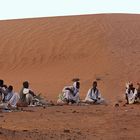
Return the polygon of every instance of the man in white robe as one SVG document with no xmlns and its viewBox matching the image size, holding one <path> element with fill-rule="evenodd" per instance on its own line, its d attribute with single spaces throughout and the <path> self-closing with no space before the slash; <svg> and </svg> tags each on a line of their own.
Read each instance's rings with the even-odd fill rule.
<svg viewBox="0 0 140 140">
<path fill-rule="evenodd" d="M 8 106 L 14 108 L 18 107 L 17 106 L 17 104 L 20 98 L 19 94 L 16 92 L 15 91 L 12 97 L 8 102 Z"/>
<path fill-rule="evenodd" d="M 23 87 L 20 92 L 20 102 L 24 104 L 24 103 L 28 105 L 32 105 L 33 103 L 33 97 L 35 96 L 34 92 L 30 89 L 29 90 L 29 85 L 28 81 L 24 81 L 26 82 L 23 82 Z"/>
<path fill-rule="evenodd" d="M 127 83 L 126 86 L 126 90 L 125 94 L 127 102 L 127 104 L 134 104 L 136 101 L 137 94 L 137 90 L 133 87 L 133 83 Z"/>
<path fill-rule="evenodd" d="M 93 104 L 91 103 L 100 104 L 104 101 L 101 97 L 101 95 L 99 89 L 97 87 L 97 81 L 94 81 L 93 83 L 93 87 L 89 89 L 85 99 L 85 102 L 89 103 Z"/>
<path fill-rule="evenodd" d="M 13 86 L 10 85 L 5 91 L 5 93 L 4 102 L 8 102 L 12 97 L 14 93 L 13 92 Z"/>
<path fill-rule="evenodd" d="M 59 99 L 58 99 L 57 103 L 61 103 L 64 104 L 62 103 L 66 104 L 64 103 L 69 104 L 78 103 L 80 99 L 79 96 L 80 82 L 77 81 L 73 83 L 73 86 L 67 86 L 63 88 L 62 93 L 63 94 L 59 95 Z"/>
<path fill-rule="evenodd" d="M 4 109 L 11 109 L 12 107 L 12 109 L 17 107 L 17 102 L 18 104 L 19 98 L 20 98 L 18 93 L 13 92 L 13 86 L 10 85 L 6 90 L 5 96 L 6 94 L 4 102 L 2 103 L 0 107 Z"/>
</svg>

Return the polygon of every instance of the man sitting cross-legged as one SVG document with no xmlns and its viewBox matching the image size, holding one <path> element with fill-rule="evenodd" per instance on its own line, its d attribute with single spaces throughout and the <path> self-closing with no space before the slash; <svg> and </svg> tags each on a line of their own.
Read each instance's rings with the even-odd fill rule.
<svg viewBox="0 0 140 140">
<path fill-rule="evenodd" d="M 104 101 L 101 97 L 101 95 L 99 89 L 97 87 L 97 81 L 94 81 L 92 86 L 93 87 L 89 89 L 87 94 L 85 100 L 86 103 L 95 104 L 100 104 L 104 102 Z"/>
</svg>

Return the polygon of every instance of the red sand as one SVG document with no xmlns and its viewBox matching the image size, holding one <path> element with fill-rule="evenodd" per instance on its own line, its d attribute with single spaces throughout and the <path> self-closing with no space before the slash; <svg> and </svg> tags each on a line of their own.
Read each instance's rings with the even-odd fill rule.
<svg viewBox="0 0 140 140">
<path fill-rule="evenodd" d="M 96 106 L 88 107 L 67 107 L 59 107 L 61 108 L 54 107 L 43 110 L 39 108 L 37 111 L 33 112 L 14 113 L 2 114 L 5 121 L 1 123 L 2 127 L 9 130 L 0 130 L 0 132 L 4 131 L 0 136 L 1 139 L 7 138 L 2 134 L 8 133 L 7 139 L 12 139 L 14 134 L 15 139 L 19 139 L 18 135 L 23 135 L 23 139 L 35 139 L 34 136 L 38 139 L 44 139 L 54 137 L 51 139 L 58 139 L 62 133 L 64 128 L 70 129 L 70 133 L 67 132 L 62 139 L 68 139 L 71 135 L 73 139 L 133 139 L 139 139 L 140 137 L 139 130 L 140 132 L 139 119 L 140 115 L 139 106 L 134 106 L 134 108 L 126 107 L 129 110 L 126 114 L 125 107 L 120 107 L 119 111 L 112 107 L 115 102 L 119 100 L 123 100 L 123 96 L 125 88 L 125 83 L 129 80 L 135 82 L 140 81 L 139 75 L 140 71 L 140 15 L 110 14 L 104 15 L 91 15 L 79 16 L 61 17 L 47 18 L 0 21 L 0 66 L 1 64 L 0 78 L 5 80 L 5 83 L 11 84 L 15 87 L 15 91 L 19 91 L 24 80 L 29 80 L 31 84 L 31 88 L 35 90 L 36 92 L 41 93 L 49 100 L 56 100 L 64 85 L 68 85 L 71 84 L 71 79 L 78 76 L 81 80 L 81 96 L 83 100 L 94 79 L 100 79 L 99 83 L 99 87 L 104 98 L 109 101 L 109 106 L 99 106 L 100 113 L 96 110 Z M 81 112 L 77 114 L 70 113 L 72 108 Z M 27 138 L 28 133 L 32 134 L 33 130 L 33 137 Z M 42 114 L 42 118 L 38 118 L 40 113 Z M 25 129 L 29 131 L 20 132 Z M 34 131 L 36 128 L 39 134 Z M 86 117 L 89 121 L 86 123 Z M 131 122 L 128 122 L 132 119 L 135 119 Z M 12 130 L 15 130 L 19 132 L 13 132 Z M 63 119 L 67 122 L 63 123 Z M 73 120 L 72 124 L 69 120 Z M 47 137 L 43 135 L 48 134 Z M 79 130 L 81 134 L 79 136 Z"/>
</svg>

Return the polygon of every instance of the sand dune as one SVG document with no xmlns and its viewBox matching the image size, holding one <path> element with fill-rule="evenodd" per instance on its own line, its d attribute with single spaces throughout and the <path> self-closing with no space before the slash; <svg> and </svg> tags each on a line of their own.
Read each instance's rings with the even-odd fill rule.
<svg viewBox="0 0 140 140">
<path fill-rule="evenodd" d="M 41 92 L 48 99 L 56 100 L 64 85 L 72 84 L 71 79 L 78 76 L 81 80 L 81 96 L 83 99 L 93 80 L 98 79 L 99 81 L 99 86 L 104 97 L 109 101 L 109 105 L 77 106 L 56 106 L 43 108 L 41 107 L 34 107 L 22 108 L 23 112 L 4 113 L 0 112 L 0 139 L 6 140 L 33 139 L 37 140 L 40 139 L 65 139 L 69 140 L 73 139 L 82 140 L 80 139 L 94 140 L 92 139 L 115 140 L 134 139 L 139 140 L 140 138 L 139 129 L 140 131 L 139 122 L 140 113 L 139 110 L 139 105 L 124 105 L 124 101 L 115 107 L 116 100 L 123 99 L 124 87 L 126 81 L 130 80 L 135 82 L 140 81 L 139 75 L 140 71 L 140 15 L 114 14 L 107 14 L 103 15 L 93 15 L 62 17 L 32 19 L 14 20 L 0 21 L 0 63 L 1 67 L 0 74 L 0 78 L 5 80 L 6 83 L 11 84 L 15 87 L 15 91 L 19 91 L 24 80 L 29 80 L 31 84 L 31 88 L 37 92 Z"/>
<path fill-rule="evenodd" d="M 1 67 L 0 78 L 5 79 L 6 83 L 13 84 L 16 91 L 19 91 L 23 80 L 30 80 L 31 86 L 35 91 L 43 93 L 48 99 L 56 99 L 58 94 L 64 85 L 71 84 L 71 79 L 78 76 L 81 80 L 81 97 L 83 98 L 94 79 L 100 79 L 99 84 L 101 91 L 105 98 L 111 100 L 115 100 L 118 98 L 122 98 L 121 96 L 124 90 L 124 85 L 127 80 L 130 80 L 135 82 L 140 81 L 139 73 L 140 73 L 140 22 L 140 15 L 110 14 L 104 15 L 90 15 L 80 16 L 60 17 L 46 18 L 32 19 L 14 20 L 0 21 L 0 63 Z"/>
</svg>

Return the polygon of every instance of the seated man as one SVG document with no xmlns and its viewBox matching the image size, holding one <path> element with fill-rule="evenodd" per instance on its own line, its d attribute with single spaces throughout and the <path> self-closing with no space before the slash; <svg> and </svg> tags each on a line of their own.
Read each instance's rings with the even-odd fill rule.
<svg viewBox="0 0 140 140">
<path fill-rule="evenodd" d="M 92 86 L 93 87 L 89 89 L 86 97 L 85 100 L 86 103 L 91 103 L 91 104 L 95 103 L 99 104 L 103 102 L 104 101 L 101 97 L 100 91 L 97 89 L 97 81 L 94 81 Z"/>
<path fill-rule="evenodd" d="M 8 102 L 12 97 L 14 93 L 13 92 L 13 86 L 10 85 L 5 91 L 5 93 L 4 102 Z"/>
<path fill-rule="evenodd" d="M 126 88 L 125 97 L 126 95 L 127 104 L 132 104 L 136 102 L 137 90 L 134 88 L 133 83 L 128 83 L 126 84 Z"/>
<path fill-rule="evenodd" d="M 21 90 L 19 96 L 20 94 L 20 100 L 21 104 L 24 103 L 22 104 L 32 105 L 33 98 L 35 95 L 33 91 L 29 89 L 29 85 L 28 81 L 24 81 L 26 82 L 23 82 L 23 88 Z"/>
<path fill-rule="evenodd" d="M 59 104 L 68 104 L 79 103 L 79 96 L 80 82 L 79 81 L 75 81 L 73 85 L 74 86 L 68 86 L 64 87 L 63 91 L 62 89 L 62 93 L 63 94 L 59 95 L 59 98 L 57 102 Z"/>
<path fill-rule="evenodd" d="M 17 104 L 19 100 L 19 94 L 18 93 L 14 93 L 13 90 L 13 86 L 10 85 L 6 90 L 5 92 L 5 96 L 4 101 L 1 105 L 0 107 L 4 109 L 9 109 L 18 107 L 17 106 Z"/>
<path fill-rule="evenodd" d="M 10 85 L 8 88 L 8 93 L 6 97 L 5 98 L 7 102 L 9 108 L 16 108 L 17 106 L 17 104 L 20 98 L 18 93 L 14 92 L 13 90 L 13 86 Z"/>
</svg>

